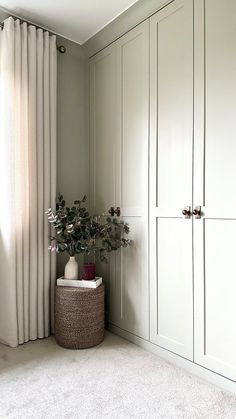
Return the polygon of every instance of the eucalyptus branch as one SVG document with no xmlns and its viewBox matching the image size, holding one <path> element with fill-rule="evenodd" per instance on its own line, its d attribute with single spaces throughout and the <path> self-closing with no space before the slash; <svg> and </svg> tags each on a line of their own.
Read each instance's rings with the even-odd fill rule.
<svg viewBox="0 0 236 419">
<path fill-rule="evenodd" d="M 104 214 L 91 216 L 84 205 L 86 201 L 86 195 L 80 200 L 74 201 L 74 205 L 70 208 L 66 207 L 66 203 L 62 195 L 59 194 L 55 212 L 50 207 L 46 213 L 48 220 L 55 232 L 55 236 L 50 236 L 51 243 L 49 248 L 52 252 L 56 251 L 58 253 L 66 252 L 71 256 L 77 254 L 94 255 L 99 257 L 103 261 L 107 261 L 109 252 L 117 250 L 122 247 L 126 247 L 132 244 L 131 240 L 124 238 L 124 235 L 129 233 L 129 228 L 128 224 L 115 218 L 107 217 Z"/>
</svg>

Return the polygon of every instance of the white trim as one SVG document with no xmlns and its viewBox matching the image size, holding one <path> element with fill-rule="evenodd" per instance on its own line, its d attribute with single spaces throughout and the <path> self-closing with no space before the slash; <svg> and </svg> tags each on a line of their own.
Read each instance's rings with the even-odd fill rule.
<svg viewBox="0 0 236 419">
<path fill-rule="evenodd" d="M 116 40 L 142 22 L 147 19 L 152 15 L 165 6 L 175 0 L 140 0 L 135 3 L 124 12 L 115 19 L 87 41 L 82 44 L 83 47 L 87 56 L 91 57 Z"/>
<path fill-rule="evenodd" d="M 182 357 L 162 348 L 161 347 L 141 338 L 126 331 L 110 323 L 109 322 L 107 326 L 109 331 L 135 344 L 143 349 L 153 353 L 159 356 L 169 362 L 187 371 L 192 374 L 197 376 L 206 381 L 221 388 L 222 389 L 236 394 L 236 382 L 226 378 L 218 374 L 192 362 Z"/>
</svg>

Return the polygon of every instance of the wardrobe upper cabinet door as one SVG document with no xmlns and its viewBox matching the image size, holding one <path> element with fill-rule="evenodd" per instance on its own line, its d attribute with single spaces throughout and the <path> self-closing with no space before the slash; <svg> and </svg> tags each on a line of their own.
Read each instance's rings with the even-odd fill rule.
<svg viewBox="0 0 236 419">
<path fill-rule="evenodd" d="M 195 205 L 202 205 L 202 218 L 194 220 L 195 318 L 195 361 L 204 366 L 236 381 L 236 330 L 235 326 L 236 312 L 235 298 L 236 294 L 236 191 L 235 185 L 236 173 L 236 21 L 236 0 L 198 0 L 195 5 L 195 82 L 195 147 L 194 154 L 195 166 L 194 189 Z"/>
<path fill-rule="evenodd" d="M 117 172 L 116 183 L 116 201 L 121 210 L 122 219 L 129 223 L 130 229 L 129 238 L 134 241 L 130 248 L 123 249 L 117 254 L 116 263 L 116 282 L 111 290 L 111 320 L 124 329 L 146 339 L 149 339 L 148 262 L 148 134 L 149 112 L 149 21 L 145 21 L 117 41 L 117 85 L 118 111 L 117 116 L 119 125 L 118 132 Z M 120 319 L 114 319 L 113 309 L 118 303 L 120 308 Z"/>
<path fill-rule="evenodd" d="M 151 36 L 151 83 L 150 87 L 151 99 L 151 135 L 157 136 L 156 152 L 158 173 L 157 180 L 151 178 L 156 185 L 156 206 L 163 209 L 180 208 L 191 204 L 192 194 L 192 159 L 193 95 L 192 91 L 193 85 L 193 25 L 192 0 L 176 0 L 170 5 L 166 7 L 151 18 L 151 26 L 150 30 Z"/>
<path fill-rule="evenodd" d="M 115 206 L 115 162 L 117 138 L 117 111 L 116 104 L 117 100 L 116 91 L 116 46 L 113 45 L 107 48 L 90 60 L 90 206 L 92 211 L 98 213 L 108 212 L 110 206 Z"/>
<path fill-rule="evenodd" d="M 192 170 L 193 90 L 193 5 L 191 0 L 176 0 L 156 14 L 150 20 L 150 67 L 150 133 L 151 137 L 150 166 L 150 253 L 151 267 L 150 271 L 151 329 L 151 341 L 160 345 L 189 359 L 193 358 L 193 333 L 192 246 L 192 218 L 183 218 L 182 211 L 186 206 L 191 207 L 192 203 Z"/>
</svg>

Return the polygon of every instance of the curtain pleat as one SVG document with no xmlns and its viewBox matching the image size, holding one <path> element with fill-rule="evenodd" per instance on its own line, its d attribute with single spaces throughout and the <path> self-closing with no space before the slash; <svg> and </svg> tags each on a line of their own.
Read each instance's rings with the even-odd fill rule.
<svg viewBox="0 0 236 419">
<path fill-rule="evenodd" d="M 20 175 L 24 167 L 24 151 L 21 144 L 21 112 L 22 108 L 21 103 L 21 79 L 22 65 L 21 61 L 22 55 L 21 46 L 22 46 L 20 22 L 18 20 L 15 24 L 15 30 L 14 67 L 15 81 L 14 79 L 15 99 L 14 105 L 15 109 L 14 114 L 14 126 L 15 130 L 14 134 L 15 140 L 15 195 L 15 205 L 16 209 L 15 213 L 16 229 L 15 235 L 16 243 L 16 277 L 17 299 L 18 336 L 19 342 L 24 342 L 24 336 L 23 332 L 24 328 L 24 314 L 22 309 L 23 305 L 23 293 L 24 289 L 23 282 L 23 278 L 24 272 L 22 268 L 23 264 L 23 230 L 22 207 L 22 203 L 21 196 L 23 191 L 22 184 L 22 180 Z M 15 23 L 10 22 L 12 26 Z"/>
<path fill-rule="evenodd" d="M 53 321 L 53 299 L 56 274 L 55 263 L 48 250 L 50 232 L 45 211 L 50 207 L 55 207 L 56 187 L 56 78 L 57 66 L 56 38 L 48 33 L 9 17 L 4 23 L 4 28 L 0 33 L 0 119 L 2 135 L 0 141 L 0 196 L 4 203 L 0 209 L 0 341 L 12 346 L 32 340 L 49 336 Z"/>
<path fill-rule="evenodd" d="M 23 234 L 23 277 L 24 289 L 23 294 L 23 309 L 24 321 L 22 333 L 23 339 L 21 342 L 19 339 L 19 343 L 28 342 L 30 333 L 29 328 L 30 309 L 29 302 L 30 269 L 30 253 L 29 224 L 30 215 L 29 204 L 30 189 L 29 186 L 30 182 L 29 171 L 29 162 L 30 158 L 29 151 L 29 138 L 28 115 L 28 71 L 29 73 L 28 64 L 28 43 L 27 39 L 28 31 L 27 24 L 23 23 L 21 26 L 22 44 L 22 60 L 21 83 L 21 105 L 24 110 L 21 114 L 22 130 L 22 144 L 24 156 L 24 166 L 22 176 L 23 177 L 22 206 Z M 20 310 L 22 310 L 22 306 L 18 306 Z"/>
<path fill-rule="evenodd" d="M 50 159 L 51 145 L 49 140 L 50 136 L 50 111 L 49 107 L 50 101 L 50 91 L 49 76 L 50 72 L 49 61 L 49 36 L 48 32 L 44 32 L 44 84 L 43 88 L 44 106 L 43 105 L 44 111 L 44 163 L 44 210 L 45 212 L 50 206 Z M 45 262 L 44 269 L 44 305 L 45 319 L 44 326 L 46 334 L 49 334 L 49 300 L 48 296 L 49 294 L 50 272 L 50 255 L 48 251 L 45 250 L 48 248 L 49 242 L 48 237 L 50 233 L 49 230 L 49 226 L 47 221 L 45 217 L 44 224 L 44 228 L 46 233 L 44 237 L 44 258 Z"/>
<path fill-rule="evenodd" d="M 15 155 L 12 138 L 14 138 L 14 76 L 14 63 L 15 59 L 14 34 L 10 27 L 12 20 L 8 20 L 5 30 L 0 32 L 1 37 L 0 72 L 0 116 L 1 122 L 0 151 L 0 194 L 1 198 L 0 213 L 0 264 L 1 268 L 0 279 L 1 298 L 0 305 L 0 341 L 15 347 L 18 343 L 18 327 L 17 304 L 16 269 L 16 249 L 14 231 L 15 231 L 14 204 L 13 198 L 15 189 L 13 172 Z"/>
<path fill-rule="evenodd" d="M 30 327 L 30 339 L 33 340 L 37 338 L 37 266 L 38 262 L 37 257 L 37 245 L 38 241 L 37 226 L 37 146 L 37 121 L 36 117 L 37 113 L 36 90 L 37 84 L 36 61 L 36 28 L 30 25 L 28 28 L 28 102 L 29 108 L 28 106 L 29 148 L 29 153 L 30 157 L 29 162 L 29 179 L 35 179 L 35 182 L 29 182 L 29 196 L 30 194 L 29 207 L 30 216 L 29 223 L 30 251 L 30 276 L 29 293 Z"/>
<path fill-rule="evenodd" d="M 57 94 L 57 80 L 55 76 L 57 73 L 57 60 L 56 37 L 50 37 L 49 42 L 50 54 L 49 52 L 50 66 L 50 137 L 51 151 L 50 155 L 51 159 L 50 163 L 51 197 L 50 195 L 51 206 L 54 210 L 55 206 L 56 186 L 56 164 L 57 160 L 53 157 L 57 154 L 56 143 L 56 114 L 57 104 L 56 100 Z M 51 293 L 51 331 L 54 332 L 54 292 L 56 280 L 56 254 L 52 252 L 51 257 L 51 290 L 48 291 Z"/>
<path fill-rule="evenodd" d="M 38 232 L 38 269 L 37 276 L 43 278 L 44 276 L 44 224 L 41 216 L 44 212 L 44 175 L 43 177 L 44 169 L 44 143 L 43 145 L 44 137 L 43 126 L 44 122 L 43 113 L 43 84 L 44 80 L 43 73 L 43 31 L 38 29 L 37 34 L 37 108 L 37 135 L 38 139 L 37 144 L 37 158 L 38 162 L 37 169 L 37 181 L 38 203 L 38 220 L 37 218 Z M 44 337 L 44 288 L 41 283 L 38 282 L 38 333 L 39 337 Z"/>
</svg>

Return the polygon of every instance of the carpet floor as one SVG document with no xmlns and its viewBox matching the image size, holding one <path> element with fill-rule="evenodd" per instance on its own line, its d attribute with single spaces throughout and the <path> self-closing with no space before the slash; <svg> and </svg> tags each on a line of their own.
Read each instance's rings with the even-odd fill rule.
<svg viewBox="0 0 236 419">
<path fill-rule="evenodd" d="M 58 346 L 52 337 L 47 339 L 31 342 L 14 349 L 0 345 L 0 419 L 10 418 L 19 419 L 44 419 L 109 418 L 114 419 L 132 418 L 193 419 L 197 418 L 214 419 L 236 419 L 236 396 L 225 392 L 214 386 L 176 367 L 153 354 L 149 353 L 119 337 L 107 332 L 105 340 L 100 346 L 87 350 L 66 350 Z"/>
</svg>

